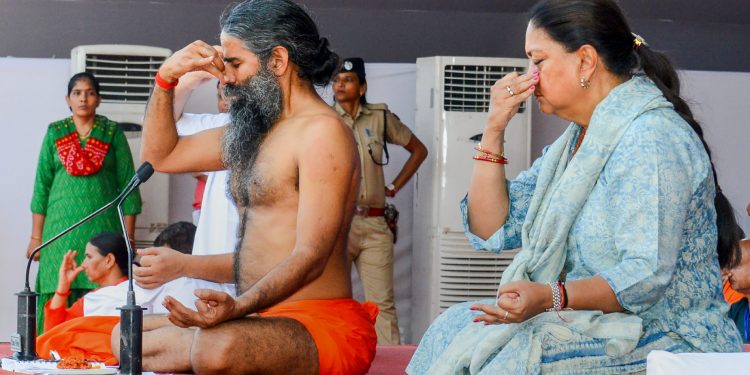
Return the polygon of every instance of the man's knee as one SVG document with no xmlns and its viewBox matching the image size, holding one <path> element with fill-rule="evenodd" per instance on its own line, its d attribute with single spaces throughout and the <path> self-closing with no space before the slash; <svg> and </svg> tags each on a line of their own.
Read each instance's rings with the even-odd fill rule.
<svg viewBox="0 0 750 375">
<path fill-rule="evenodd" d="M 233 362 L 237 359 L 236 345 L 237 335 L 226 331 L 219 333 L 214 331 L 199 329 L 195 334 L 190 356 L 191 367 L 195 373 L 206 374 L 226 374 L 231 367 Z"/>
</svg>

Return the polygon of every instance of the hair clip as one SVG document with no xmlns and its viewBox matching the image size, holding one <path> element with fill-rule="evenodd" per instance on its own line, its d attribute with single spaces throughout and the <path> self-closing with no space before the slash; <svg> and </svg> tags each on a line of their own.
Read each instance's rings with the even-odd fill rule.
<svg viewBox="0 0 750 375">
<path fill-rule="evenodd" d="M 634 47 L 637 48 L 642 46 L 643 45 L 649 46 L 648 45 L 644 38 L 637 34 L 631 32 L 634 38 Z"/>
</svg>

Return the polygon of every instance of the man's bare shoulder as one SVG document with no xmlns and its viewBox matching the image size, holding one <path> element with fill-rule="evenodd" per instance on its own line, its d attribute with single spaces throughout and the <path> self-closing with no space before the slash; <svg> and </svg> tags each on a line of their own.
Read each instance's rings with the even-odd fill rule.
<svg viewBox="0 0 750 375">
<path fill-rule="evenodd" d="M 303 143 L 310 142 L 314 142 L 338 149 L 350 148 L 356 152 L 356 146 L 352 131 L 335 111 L 331 110 L 329 111 L 320 111 L 303 117 L 298 119 L 301 132 L 299 134 Z"/>
</svg>

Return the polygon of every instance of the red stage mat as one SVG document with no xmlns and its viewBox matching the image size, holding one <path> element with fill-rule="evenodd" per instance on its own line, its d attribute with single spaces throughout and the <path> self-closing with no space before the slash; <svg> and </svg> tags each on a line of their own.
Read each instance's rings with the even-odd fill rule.
<svg viewBox="0 0 750 375">
<path fill-rule="evenodd" d="M 415 346 L 407 345 L 401 345 L 397 346 L 378 346 L 376 357 L 371 367 L 369 374 L 374 375 L 396 375 L 405 374 L 405 369 L 416 348 Z M 0 344 L 0 357 L 6 357 L 11 355 L 10 344 L 6 342 Z M 0 368 L 0 374 L 16 374 L 13 372 L 5 371 Z"/>
</svg>

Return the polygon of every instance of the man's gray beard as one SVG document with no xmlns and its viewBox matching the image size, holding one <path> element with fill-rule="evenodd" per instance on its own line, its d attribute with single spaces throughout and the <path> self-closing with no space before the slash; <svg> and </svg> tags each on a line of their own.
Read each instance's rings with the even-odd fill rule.
<svg viewBox="0 0 750 375">
<path fill-rule="evenodd" d="M 280 117 L 282 108 L 281 89 L 274 75 L 262 62 L 261 67 L 256 75 L 242 83 L 233 85 L 227 84 L 224 90 L 225 95 L 230 104 L 231 123 L 227 126 L 222 143 L 222 150 L 223 160 L 229 171 L 229 179 L 228 190 L 237 205 L 246 207 L 250 204 L 248 191 L 252 170 L 262 143 L 268 133 Z"/>
</svg>

